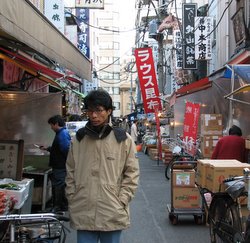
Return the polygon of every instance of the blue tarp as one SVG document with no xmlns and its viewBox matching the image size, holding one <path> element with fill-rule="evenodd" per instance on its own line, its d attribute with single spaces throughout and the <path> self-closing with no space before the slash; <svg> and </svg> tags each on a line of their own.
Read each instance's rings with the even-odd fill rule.
<svg viewBox="0 0 250 243">
<path fill-rule="evenodd" d="M 232 67 L 237 75 L 242 78 L 245 82 L 250 83 L 250 64 L 241 64 L 237 65 L 233 65 Z"/>
<path fill-rule="evenodd" d="M 210 80 L 214 80 L 218 78 L 226 78 L 231 79 L 232 73 L 232 69 L 234 69 L 235 75 L 235 79 L 239 78 L 238 77 L 242 78 L 245 82 L 250 83 L 250 64 L 238 64 L 236 65 L 229 65 L 225 67 L 224 68 L 217 71 L 210 75 L 209 76 Z"/>
</svg>

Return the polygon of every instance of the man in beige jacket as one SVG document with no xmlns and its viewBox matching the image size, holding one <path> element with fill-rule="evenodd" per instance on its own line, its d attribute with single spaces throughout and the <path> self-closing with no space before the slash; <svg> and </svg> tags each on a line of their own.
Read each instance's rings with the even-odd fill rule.
<svg viewBox="0 0 250 243">
<path fill-rule="evenodd" d="M 135 155 L 136 151 L 135 145 L 130 135 L 121 128 L 113 127 L 110 122 L 113 108 L 112 99 L 106 91 L 102 90 L 96 90 L 91 92 L 85 97 L 84 101 L 89 120 L 85 127 L 77 131 L 76 138 L 73 138 L 67 160 L 66 194 L 69 202 L 69 211 L 72 228 L 77 230 L 77 243 L 115 243 L 119 243 L 122 230 L 128 228 L 130 224 L 129 209 L 129 203 L 134 196 L 136 190 L 138 185 L 139 173 L 139 168 L 138 161 Z"/>
</svg>

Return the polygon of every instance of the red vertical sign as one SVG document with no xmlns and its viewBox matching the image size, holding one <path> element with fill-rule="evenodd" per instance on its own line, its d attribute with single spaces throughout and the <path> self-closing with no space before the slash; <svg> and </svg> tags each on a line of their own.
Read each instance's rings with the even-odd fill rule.
<svg viewBox="0 0 250 243">
<path fill-rule="evenodd" d="M 141 92 L 144 106 L 144 109 L 145 113 L 154 113 L 156 108 L 160 111 L 162 109 L 161 104 L 161 102 L 159 98 L 159 91 L 156 76 L 153 57 L 151 48 L 139 48 L 135 49 L 135 54 L 137 70 L 140 83 Z"/>
<path fill-rule="evenodd" d="M 191 102 L 186 102 L 185 113 L 184 119 L 183 134 L 183 141 L 187 152 L 193 155 L 196 152 L 194 144 L 196 144 L 197 134 L 198 130 L 198 126 L 200 111 L 200 104 L 196 104 Z"/>
</svg>

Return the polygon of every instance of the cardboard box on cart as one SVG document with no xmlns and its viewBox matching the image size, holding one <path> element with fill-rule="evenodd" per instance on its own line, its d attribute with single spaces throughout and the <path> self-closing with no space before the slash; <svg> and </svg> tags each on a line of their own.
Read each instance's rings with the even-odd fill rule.
<svg viewBox="0 0 250 243">
<path fill-rule="evenodd" d="M 239 164 L 240 167 L 242 163 L 240 161 L 236 160 L 219 160 L 205 159 L 201 159 L 197 161 L 196 178 L 196 183 L 202 187 L 205 188 L 207 188 L 207 168 L 208 170 L 209 166 L 214 165 L 216 166 L 218 163 L 218 165 L 222 165 L 223 164 L 228 166 L 232 164 L 233 165 Z"/>
<path fill-rule="evenodd" d="M 206 167 L 206 188 L 211 191 L 214 192 L 218 192 L 220 189 L 220 185 L 224 179 L 228 178 L 229 177 L 239 176 L 243 175 L 243 169 L 246 168 L 250 168 L 250 164 L 245 163 L 241 163 L 240 161 L 224 160 L 220 160 L 220 162 L 218 161 L 213 162 L 212 160 L 208 167 Z M 221 187 L 222 191 L 225 188 Z"/>
<path fill-rule="evenodd" d="M 172 197 L 173 203 L 173 207 L 176 208 L 201 208 L 201 198 L 199 190 L 196 185 L 195 187 L 173 187 L 173 199 Z"/>
<path fill-rule="evenodd" d="M 195 173 L 194 169 L 192 170 L 186 170 L 174 169 L 173 172 L 173 177 L 172 181 L 173 183 L 173 187 L 195 187 Z"/>
</svg>

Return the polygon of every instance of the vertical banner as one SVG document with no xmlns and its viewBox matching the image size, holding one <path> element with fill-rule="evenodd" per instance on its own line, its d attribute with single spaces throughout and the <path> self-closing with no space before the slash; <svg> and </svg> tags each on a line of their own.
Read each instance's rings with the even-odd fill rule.
<svg viewBox="0 0 250 243">
<path fill-rule="evenodd" d="M 89 9 L 80 8 L 76 8 L 76 21 L 81 31 L 79 32 L 78 33 L 78 38 L 77 45 L 79 50 L 85 55 L 89 58 L 90 58 L 90 50 L 89 31 L 89 25 L 88 27 L 89 21 Z"/>
<path fill-rule="evenodd" d="M 192 155 L 194 155 L 196 151 L 194 144 L 196 144 L 197 135 L 198 129 L 198 125 L 200 113 L 200 104 L 190 102 L 186 102 L 184 119 L 183 134 L 183 140 L 186 152 L 187 152 Z"/>
<path fill-rule="evenodd" d="M 145 113 L 154 113 L 156 109 L 160 111 L 161 109 L 162 111 L 161 102 L 159 96 L 159 91 L 156 76 L 153 57 L 151 48 L 138 48 L 136 49 L 135 50 L 135 56 L 138 75 L 138 76 L 140 83 L 141 92 L 143 101 L 144 109 Z"/>
<path fill-rule="evenodd" d="M 198 60 L 207 60 L 212 59 L 212 49 L 211 34 L 210 34 L 213 28 L 213 21 L 212 17 L 195 17 L 195 59 Z"/>
<path fill-rule="evenodd" d="M 183 23 L 183 39 L 184 43 L 183 48 L 183 69 L 197 69 L 197 63 L 195 59 L 195 32 L 194 25 L 196 13 L 197 4 L 194 4 L 190 3 L 188 4 L 183 4 L 183 17 L 182 15 Z"/>
</svg>

